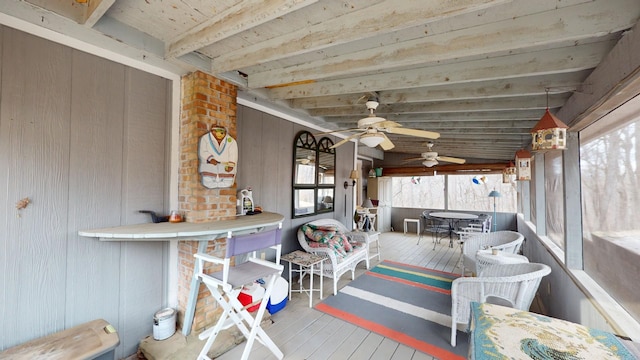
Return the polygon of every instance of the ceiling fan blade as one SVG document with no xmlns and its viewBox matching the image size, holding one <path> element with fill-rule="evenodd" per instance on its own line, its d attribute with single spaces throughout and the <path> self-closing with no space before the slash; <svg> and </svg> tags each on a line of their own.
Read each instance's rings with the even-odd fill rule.
<svg viewBox="0 0 640 360">
<path fill-rule="evenodd" d="M 360 131 L 363 129 L 357 128 L 353 128 L 351 129 L 342 129 L 330 131 L 320 133 L 312 134 L 315 136 L 327 135 L 330 134 L 344 132 L 356 131 Z"/>
<path fill-rule="evenodd" d="M 394 148 L 395 146 L 390 140 L 384 133 L 380 133 L 384 138 L 383 142 L 381 144 L 380 142 L 380 147 L 384 150 L 390 150 Z"/>
<path fill-rule="evenodd" d="M 425 160 L 425 158 L 421 157 L 417 157 L 413 158 L 409 158 L 401 160 L 404 162 L 409 162 L 421 160 Z"/>
<path fill-rule="evenodd" d="M 354 134 L 336 143 L 332 146 L 329 148 L 333 149 L 338 147 L 349 141 L 354 138 L 362 135 L 366 133 L 366 131 L 355 134 Z"/>
<path fill-rule="evenodd" d="M 450 162 L 453 163 L 459 164 L 463 164 L 467 161 L 464 159 L 452 157 L 442 156 L 438 156 L 436 159 L 440 161 Z"/>
<path fill-rule="evenodd" d="M 399 123 L 393 121 L 387 120 L 374 124 L 378 128 L 393 128 L 399 127 L 403 126 Z"/>
<path fill-rule="evenodd" d="M 440 137 L 440 133 L 422 130 L 412 129 L 400 127 L 393 127 L 386 129 L 387 132 L 395 134 L 407 135 L 432 139 L 437 139 Z"/>
</svg>

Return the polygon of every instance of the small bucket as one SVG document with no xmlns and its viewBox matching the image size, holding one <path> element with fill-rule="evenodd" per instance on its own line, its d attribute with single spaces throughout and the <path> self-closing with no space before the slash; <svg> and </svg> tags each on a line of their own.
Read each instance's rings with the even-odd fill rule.
<svg viewBox="0 0 640 360">
<path fill-rule="evenodd" d="M 172 308 L 165 308 L 155 313 L 154 317 L 153 334 L 153 338 L 156 340 L 164 340 L 170 337 L 175 333 L 176 329 L 176 311 Z"/>
<path fill-rule="evenodd" d="M 381 177 L 382 175 L 383 168 L 381 167 L 377 167 L 379 168 L 375 168 L 376 177 Z"/>
</svg>

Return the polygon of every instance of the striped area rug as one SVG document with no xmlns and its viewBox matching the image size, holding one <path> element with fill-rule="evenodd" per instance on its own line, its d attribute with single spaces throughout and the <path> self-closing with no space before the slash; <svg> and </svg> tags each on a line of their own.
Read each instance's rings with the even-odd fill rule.
<svg viewBox="0 0 640 360">
<path fill-rule="evenodd" d="M 464 332 L 458 331 L 456 348 L 450 346 L 451 306 L 450 294 L 451 282 L 460 275 L 385 260 L 350 283 L 339 291 L 338 295 L 329 297 L 315 307 L 316 309 L 376 333 L 440 359 L 466 359 L 468 352 L 468 335 Z"/>
</svg>

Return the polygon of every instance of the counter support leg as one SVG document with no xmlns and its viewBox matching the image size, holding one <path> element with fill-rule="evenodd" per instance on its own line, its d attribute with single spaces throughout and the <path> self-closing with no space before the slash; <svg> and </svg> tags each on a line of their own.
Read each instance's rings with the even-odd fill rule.
<svg viewBox="0 0 640 360">
<path fill-rule="evenodd" d="M 183 335 L 187 336 L 190 334 L 193 321 L 195 313 L 195 309 L 199 286 L 201 281 L 198 275 L 200 269 L 197 261 L 194 261 L 194 268 L 190 288 L 187 306 L 185 310 L 184 321 L 182 328 Z M 198 253 L 206 253 L 208 241 L 198 241 Z"/>
</svg>

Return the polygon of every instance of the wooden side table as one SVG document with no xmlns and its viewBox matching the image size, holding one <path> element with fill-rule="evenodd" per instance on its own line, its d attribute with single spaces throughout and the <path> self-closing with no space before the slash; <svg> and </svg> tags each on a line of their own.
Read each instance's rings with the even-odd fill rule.
<svg viewBox="0 0 640 360">
<path fill-rule="evenodd" d="M 307 293 L 309 297 L 309 307 L 312 307 L 312 297 L 313 291 L 319 291 L 319 298 L 322 299 L 323 283 L 323 265 L 325 258 L 299 250 L 281 256 L 281 260 L 285 261 L 289 263 L 289 299 L 290 301 L 292 292 Z M 292 272 L 296 272 L 299 274 L 298 289 L 292 289 Z M 318 289 L 313 288 L 313 274 L 318 272 L 320 279 L 320 284 Z M 309 289 L 305 289 L 302 284 L 303 278 L 309 273 L 310 280 Z M 319 264 L 319 272 L 314 271 L 314 267 Z M 298 269 L 293 269 L 294 264 L 298 266 Z"/>
</svg>

